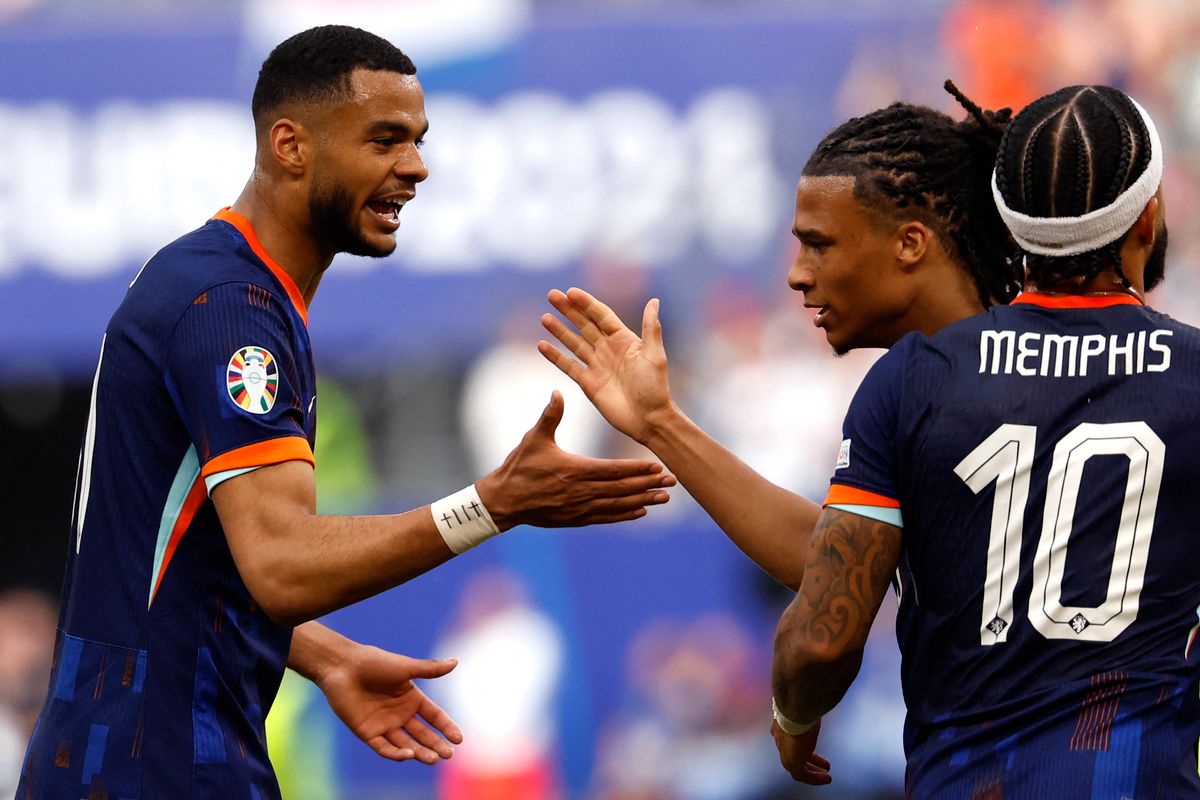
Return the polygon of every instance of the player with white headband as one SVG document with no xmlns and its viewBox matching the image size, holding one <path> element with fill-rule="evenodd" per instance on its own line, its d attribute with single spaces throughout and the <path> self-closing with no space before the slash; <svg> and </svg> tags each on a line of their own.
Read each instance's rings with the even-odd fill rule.
<svg viewBox="0 0 1200 800">
<path fill-rule="evenodd" d="M 876 363 L 857 393 L 843 427 L 850 452 L 833 475 L 833 488 L 856 498 L 853 506 L 826 505 L 814 533 L 800 590 L 779 624 L 773 671 L 776 704 L 795 733 L 780 751 L 785 764 L 804 764 L 816 743 L 809 727 L 837 703 L 857 673 L 866 636 L 890 582 L 898 577 L 901 597 L 897 627 L 906 705 L 906 796 L 917 798 L 1199 798 L 1200 650 L 1192 657 L 1200 595 L 1194 564 L 1194 487 L 1200 484 L 1200 431 L 1193 412 L 1200 400 L 1200 332 L 1144 306 L 1144 293 L 1162 279 L 1166 239 L 1161 188 L 1163 149 L 1148 113 L 1118 89 L 1075 85 L 1034 101 L 1012 120 L 1004 135 L 992 182 L 999 213 L 1026 256 L 1025 290 L 1011 303 L 948 326 L 931 337 L 910 333 Z"/>
</svg>

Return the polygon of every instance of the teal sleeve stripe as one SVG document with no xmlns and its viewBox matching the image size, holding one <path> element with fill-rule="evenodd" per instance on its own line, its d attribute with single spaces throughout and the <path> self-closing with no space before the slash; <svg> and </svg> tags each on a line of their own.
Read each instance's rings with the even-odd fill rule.
<svg viewBox="0 0 1200 800">
<path fill-rule="evenodd" d="M 901 510 L 897 508 L 852 504 L 829 504 L 828 508 L 835 508 L 903 528 Z"/>
<path fill-rule="evenodd" d="M 166 549 L 173 529 L 181 513 L 188 494 L 199 476 L 201 466 L 194 446 L 189 446 L 182 459 L 168 494 L 160 520 L 160 524 L 157 537 L 148 598 L 148 609 L 153 599 L 154 589 L 162 569 Z"/>
<path fill-rule="evenodd" d="M 227 470 L 210 475 L 205 478 L 205 482 L 207 490 L 210 495 L 215 487 L 227 480 L 260 468 L 258 465 L 250 467 Z"/>
</svg>

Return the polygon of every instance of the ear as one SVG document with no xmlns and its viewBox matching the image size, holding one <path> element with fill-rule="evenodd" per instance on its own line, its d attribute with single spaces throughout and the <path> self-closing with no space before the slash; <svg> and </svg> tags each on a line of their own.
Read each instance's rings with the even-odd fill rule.
<svg viewBox="0 0 1200 800">
<path fill-rule="evenodd" d="M 1153 245 L 1157 234 L 1156 221 L 1160 202 L 1157 194 L 1149 200 L 1132 227 L 1133 233 L 1138 237 L 1139 243 L 1145 246 Z"/>
<path fill-rule="evenodd" d="M 268 151 L 272 159 L 289 174 L 298 175 L 304 172 L 308 160 L 309 138 L 305 129 L 301 124 L 286 118 L 275 121 L 268 134 Z"/>
<path fill-rule="evenodd" d="M 896 230 L 896 260 L 902 269 L 910 269 L 921 263 L 932 244 L 934 233 L 927 225 L 915 220 L 902 223 Z"/>
</svg>

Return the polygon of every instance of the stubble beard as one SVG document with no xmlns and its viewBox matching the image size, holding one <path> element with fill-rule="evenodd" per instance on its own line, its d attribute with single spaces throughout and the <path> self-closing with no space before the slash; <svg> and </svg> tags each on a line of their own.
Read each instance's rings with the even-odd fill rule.
<svg viewBox="0 0 1200 800">
<path fill-rule="evenodd" d="M 351 196 L 340 183 L 324 180 L 318 177 L 313 184 L 309 194 L 309 210 L 314 232 L 320 243 L 332 253 L 347 253 L 352 255 L 376 258 L 382 258 L 391 254 L 396 247 L 394 239 L 384 248 L 377 247 L 367 240 L 356 226 L 359 215 Z"/>
</svg>

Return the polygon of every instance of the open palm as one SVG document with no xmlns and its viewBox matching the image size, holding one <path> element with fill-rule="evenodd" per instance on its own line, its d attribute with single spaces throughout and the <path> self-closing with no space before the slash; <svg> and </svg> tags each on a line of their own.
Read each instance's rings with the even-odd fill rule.
<svg viewBox="0 0 1200 800">
<path fill-rule="evenodd" d="M 656 299 L 649 301 L 644 309 L 641 339 L 624 324 L 612 309 L 582 289 L 572 288 L 565 293 L 555 289 L 548 294 L 548 301 L 574 328 L 548 312 L 541 318 L 542 324 L 575 359 L 549 342 L 541 341 L 538 345 L 541 354 L 575 382 L 612 426 L 633 439 L 644 443 L 655 415 L 667 411 L 671 404 L 666 355 Z"/>
<path fill-rule="evenodd" d="M 383 757 L 398 761 L 414 759 L 430 765 L 453 755 L 453 744 L 462 743 L 462 732 L 447 713 L 429 699 L 413 682 L 413 678 L 437 678 L 450 672 L 458 661 L 418 660 L 368 646 L 361 646 L 323 677 L 319 684 L 331 708 L 352 732 Z"/>
</svg>

